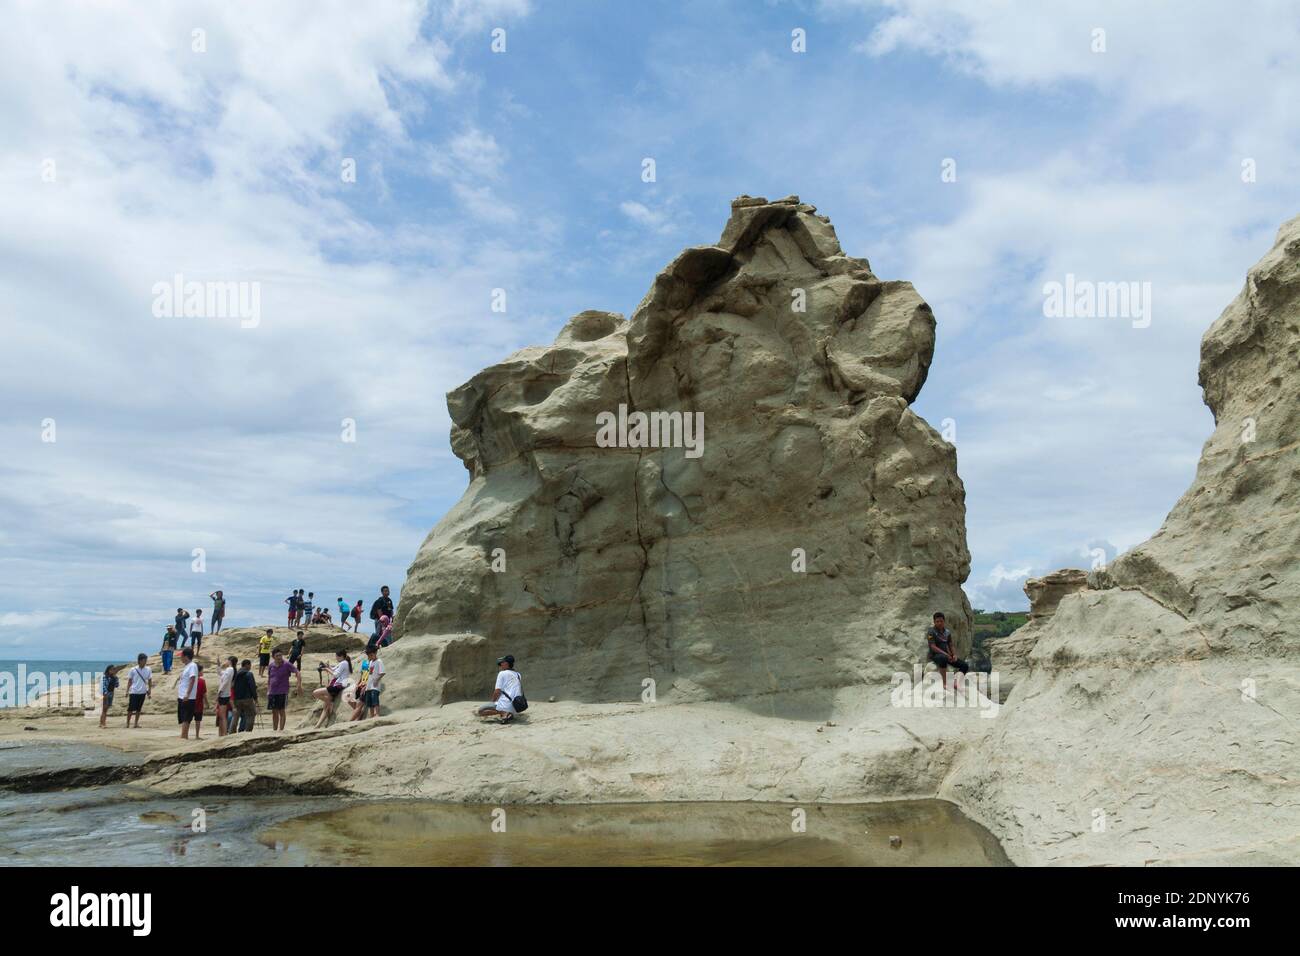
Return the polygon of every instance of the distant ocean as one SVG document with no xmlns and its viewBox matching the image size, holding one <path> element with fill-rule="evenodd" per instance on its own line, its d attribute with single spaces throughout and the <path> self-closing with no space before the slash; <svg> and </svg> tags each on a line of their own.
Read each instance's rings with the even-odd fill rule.
<svg viewBox="0 0 1300 956">
<path fill-rule="evenodd" d="M 90 675 L 94 694 L 98 694 L 98 680 L 109 663 L 122 663 L 121 661 L 89 660 L 0 660 L 0 708 L 23 706 L 33 702 L 32 697 L 49 693 L 52 687 L 57 695 L 59 688 L 81 683 L 87 679 L 85 675 Z"/>
</svg>

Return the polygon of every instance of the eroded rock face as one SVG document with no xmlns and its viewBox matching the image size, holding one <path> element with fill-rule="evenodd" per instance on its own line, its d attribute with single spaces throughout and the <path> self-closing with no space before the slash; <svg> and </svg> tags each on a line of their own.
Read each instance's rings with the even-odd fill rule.
<svg viewBox="0 0 1300 956">
<path fill-rule="evenodd" d="M 1088 588 L 1088 573 L 1078 569 L 1062 569 L 1037 578 L 1028 579 L 1024 586 L 1024 591 L 1030 602 L 1029 620 L 1040 621 L 1052 616 L 1063 596 Z"/>
<path fill-rule="evenodd" d="M 909 408 L 925 380 L 934 345 L 934 316 L 909 283 L 877 279 L 866 261 L 843 254 L 830 221 L 794 197 L 776 201 L 741 196 L 717 244 L 685 249 L 659 274 L 629 322 L 614 313 L 587 311 L 571 319 L 551 346 L 523 349 L 448 394 L 453 448 L 470 471 L 470 488 L 423 543 L 404 584 L 396 627 L 401 640 L 428 643 L 436 701 L 472 697 L 490 689 L 495 655 L 514 653 L 532 696 L 582 700 L 639 700 L 650 678 L 659 697 L 756 701 L 791 692 L 882 681 L 916 661 L 923 628 L 934 610 L 944 609 L 961 645 L 968 644 L 971 612 L 960 586 L 970 570 L 964 528 L 964 490 L 956 472 L 955 450 Z M 600 447 L 597 416 L 618 415 L 703 413 L 702 447 Z"/>
<path fill-rule="evenodd" d="M 1088 577 L 1089 588 L 1065 595 L 1050 618 L 1021 628 L 1035 636 L 1027 674 L 1011 696 L 987 745 L 956 771 L 947 791 L 1003 835 L 1019 862 L 1296 862 L 1300 857 L 1300 809 L 1293 794 L 1300 763 L 1296 742 L 1300 710 L 1300 647 L 1294 620 L 1300 601 L 1300 224 L 1300 217 L 1283 225 L 1273 248 L 1249 273 L 1245 287 L 1203 337 L 1199 380 L 1217 426 L 1204 447 L 1195 479 L 1155 536 Z"/>
</svg>

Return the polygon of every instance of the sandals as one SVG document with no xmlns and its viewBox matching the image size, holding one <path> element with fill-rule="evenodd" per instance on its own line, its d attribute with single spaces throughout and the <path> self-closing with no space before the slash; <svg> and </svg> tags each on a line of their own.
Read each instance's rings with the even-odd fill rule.
<svg viewBox="0 0 1300 956">
<path fill-rule="evenodd" d="M 512 722 L 515 718 L 515 714 L 509 713 L 505 713 L 500 719 L 500 724 L 506 724 Z"/>
</svg>

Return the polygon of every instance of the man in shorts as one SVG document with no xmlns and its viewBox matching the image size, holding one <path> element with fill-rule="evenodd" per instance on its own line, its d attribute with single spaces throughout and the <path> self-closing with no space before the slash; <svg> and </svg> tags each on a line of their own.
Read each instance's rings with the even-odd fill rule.
<svg viewBox="0 0 1300 956">
<path fill-rule="evenodd" d="M 138 730 L 141 713 L 146 698 L 151 696 L 152 682 L 152 670 L 147 665 L 148 656 L 141 652 L 137 657 L 137 665 L 129 671 L 127 678 L 129 696 L 127 718 L 127 727 L 132 728 L 132 717 L 134 716 L 134 726 Z"/>
<path fill-rule="evenodd" d="M 947 668 L 952 667 L 964 675 L 968 673 L 969 667 L 966 661 L 956 657 L 952 634 L 946 627 L 945 615 L 941 612 L 936 612 L 933 616 L 933 624 L 926 632 L 929 660 L 933 662 L 939 670 L 944 689 L 947 690 L 946 677 Z M 954 675 L 954 690 L 956 690 L 958 678 Z"/>
<path fill-rule="evenodd" d="M 306 639 L 303 630 L 297 631 L 295 640 L 291 643 L 288 660 L 292 664 L 301 669 L 301 660 L 305 650 Z"/>
<path fill-rule="evenodd" d="M 267 687 L 268 697 L 268 708 L 271 712 L 273 731 L 283 730 L 287 727 L 286 708 L 290 677 L 295 677 L 297 681 L 297 693 L 301 693 L 301 673 L 295 663 L 284 660 L 282 649 L 277 647 L 273 652 L 273 661 L 269 666 Z"/>
<path fill-rule="evenodd" d="M 294 627 L 297 619 L 298 605 L 298 590 L 295 589 L 291 594 L 284 602 L 288 605 L 287 616 L 287 627 Z"/>
<path fill-rule="evenodd" d="M 372 647 L 367 649 L 367 656 L 369 661 L 368 676 L 362 700 L 364 710 L 362 717 L 376 717 L 380 715 L 379 703 L 385 669 L 383 662 L 378 656 L 378 648 Z"/>
<path fill-rule="evenodd" d="M 300 620 L 304 627 L 309 627 L 311 624 L 314 605 L 314 592 L 309 592 L 305 598 L 300 598 Z"/>
<path fill-rule="evenodd" d="M 271 650 L 274 643 L 273 629 L 267 628 L 265 633 L 259 641 L 259 667 L 258 676 L 263 676 L 270 662 Z"/>
<path fill-rule="evenodd" d="M 178 723 L 181 728 L 181 738 L 188 740 L 190 727 L 193 720 L 197 701 L 199 675 L 192 648 L 185 647 L 181 650 L 182 660 L 184 665 L 177 683 L 177 707 Z"/>
</svg>

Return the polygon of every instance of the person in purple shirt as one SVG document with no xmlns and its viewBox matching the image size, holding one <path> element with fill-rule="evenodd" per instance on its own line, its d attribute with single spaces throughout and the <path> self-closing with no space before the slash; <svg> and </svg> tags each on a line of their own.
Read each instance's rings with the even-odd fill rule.
<svg viewBox="0 0 1300 956">
<path fill-rule="evenodd" d="M 285 730 L 287 724 L 286 707 L 291 674 L 297 681 L 296 694 L 301 694 L 301 673 L 296 665 L 283 659 L 283 649 L 276 647 L 272 654 L 273 659 L 269 666 L 267 690 L 268 696 L 268 708 L 271 712 L 273 731 Z"/>
</svg>

